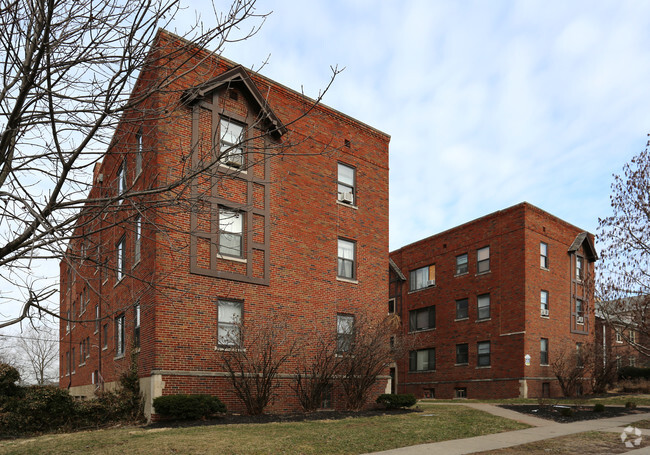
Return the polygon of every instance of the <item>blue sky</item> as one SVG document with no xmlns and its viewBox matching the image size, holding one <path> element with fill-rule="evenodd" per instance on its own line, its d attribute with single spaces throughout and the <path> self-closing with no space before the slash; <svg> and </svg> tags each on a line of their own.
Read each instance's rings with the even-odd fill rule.
<svg viewBox="0 0 650 455">
<path fill-rule="evenodd" d="M 255 69 L 270 56 L 262 74 L 313 97 L 327 84 L 331 64 L 346 68 L 323 99 L 325 104 L 390 134 L 390 250 L 525 200 L 588 231 L 596 232 L 599 217 L 608 215 L 611 176 L 644 147 L 650 127 L 650 2 L 520 1 L 292 1 L 258 0 L 258 12 L 272 12 L 258 35 L 245 42 L 228 45 L 222 55 Z"/>
</svg>

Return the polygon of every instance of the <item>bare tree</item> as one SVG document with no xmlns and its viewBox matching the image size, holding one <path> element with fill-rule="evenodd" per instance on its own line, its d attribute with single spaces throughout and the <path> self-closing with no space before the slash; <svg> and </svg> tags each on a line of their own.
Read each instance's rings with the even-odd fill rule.
<svg viewBox="0 0 650 455">
<path fill-rule="evenodd" d="M 647 147 L 624 166 L 622 174 L 614 176 L 610 198 L 612 214 L 599 220 L 599 243 L 601 247 L 601 265 L 595 291 L 599 304 L 599 309 L 608 324 L 617 328 L 622 338 L 644 355 L 650 355 L 650 290 L 650 153 Z"/>
<path fill-rule="evenodd" d="M 347 340 L 339 340 L 338 350 L 341 357 L 338 370 L 348 409 L 357 410 L 363 408 L 377 379 L 386 369 L 389 364 L 404 355 L 408 350 L 399 335 L 400 321 L 398 316 L 392 315 L 380 321 L 375 321 L 362 314 L 355 318 L 354 326 Z"/>
<path fill-rule="evenodd" d="M 289 330 L 286 321 L 279 315 L 268 320 L 244 325 L 242 321 L 238 321 L 225 333 L 220 336 L 218 342 L 222 351 L 222 358 L 230 380 L 237 396 L 245 406 L 248 414 L 253 415 L 262 414 L 273 398 L 275 390 L 278 386 L 278 377 L 280 369 L 294 353 L 296 342 Z"/>
<path fill-rule="evenodd" d="M 332 386 L 337 374 L 341 357 L 337 356 L 337 345 L 336 340 L 333 336 L 327 337 L 327 334 L 319 334 L 314 340 L 314 336 L 303 338 L 301 353 L 296 357 L 295 380 L 291 385 L 297 396 L 300 404 L 304 411 L 314 411 L 320 407 L 327 392 Z"/>
<path fill-rule="evenodd" d="M 55 329 L 42 324 L 38 328 L 31 326 L 22 332 L 21 336 L 16 339 L 16 352 L 22 368 L 29 375 L 22 375 L 30 377 L 38 385 L 47 385 L 58 381 L 58 359 L 59 347 Z"/>
<path fill-rule="evenodd" d="M 121 2 L 113 0 L 93 0 L 36 2 L 17 0 L 3 2 L 0 18 L 0 33 L 3 88 L 0 92 L 0 278 L 0 304 L 8 314 L 7 303 L 21 309 L 0 322 L 1 328 L 46 313 L 57 316 L 49 300 L 56 292 L 55 283 L 31 277 L 41 261 L 64 258 L 69 241 L 98 228 L 87 224 L 83 234 L 79 233 L 79 220 L 93 220 L 126 199 L 137 201 L 148 196 L 149 207 L 160 207 L 174 197 L 154 198 L 158 194 L 165 194 L 183 185 L 190 178 L 210 167 L 210 162 L 174 180 L 161 179 L 160 183 L 139 191 L 127 188 L 120 194 L 89 194 L 93 167 L 111 147 L 123 138 L 114 135 L 118 122 L 139 121 L 166 116 L 175 106 L 155 104 L 155 95 L 180 90 L 174 83 L 219 51 L 229 41 L 246 39 L 255 34 L 266 15 L 256 13 L 255 0 L 234 0 L 227 13 L 216 13 L 203 24 L 200 19 L 181 37 L 173 50 L 156 50 L 158 30 L 168 26 L 177 14 L 182 13 L 179 0 L 158 0 L 151 2 Z M 138 79 L 146 77 L 147 69 L 165 66 L 164 76 L 139 85 L 140 90 L 132 93 Z"/>
<path fill-rule="evenodd" d="M 582 390 L 583 380 L 591 378 L 591 374 L 593 370 L 595 357 L 592 346 L 588 346 L 581 343 L 575 344 L 569 342 L 562 344 L 563 347 L 558 350 L 550 364 L 552 370 L 559 382 L 563 395 L 567 397 L 572 397 L 582 394 Z"/>
</svg>

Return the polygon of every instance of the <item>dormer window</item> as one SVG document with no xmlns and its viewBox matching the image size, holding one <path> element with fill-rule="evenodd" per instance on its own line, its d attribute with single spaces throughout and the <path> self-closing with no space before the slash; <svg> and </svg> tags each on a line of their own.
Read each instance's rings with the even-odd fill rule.
<svg viewBox="0 0 650 455">
<path fill-rule="evenodd" d="M 224 164 L 231 167 L 241 168 L 244 164 L 244 151 L 242 142 L 244 138 L 244 127 L 241 125 L 233 122 L 228 119 L 222 118 L 220 121 L 220 150 L 219 161 Z"/>
</svg>

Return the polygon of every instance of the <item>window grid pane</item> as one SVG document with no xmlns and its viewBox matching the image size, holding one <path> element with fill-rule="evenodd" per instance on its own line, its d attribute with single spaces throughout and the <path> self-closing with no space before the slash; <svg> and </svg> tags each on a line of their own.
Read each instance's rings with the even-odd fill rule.
<svg viewBox="0 0 650 455">
<path fill-rule="evenodd" d="M 490 295 L 483 295 L 478 297 L 478 319 L 485 319 L 490 318 Z"/>
</svg>

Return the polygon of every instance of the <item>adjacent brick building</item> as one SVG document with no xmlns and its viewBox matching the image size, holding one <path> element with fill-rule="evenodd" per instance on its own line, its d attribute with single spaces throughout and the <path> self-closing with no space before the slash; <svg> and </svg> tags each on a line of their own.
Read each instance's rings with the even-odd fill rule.
<svg viewBox="0 0 650 455">
<path fill-rule="evenodd" d="M 169 56 L 170 67 L 185 58 L 187 71 L 171 88 L 125 114 L 106 155 L 96 167 L 90 197 L 108 201 L 90 204 L 83 210 L 65 260 L 61 262 L 60 387 L 68 387 L 74 396 L 89 397 L 99 388 L 110 389 L 132 360 L 136 362 L 149 414 L 153 397 L 177 393 L 209 393 L 217 395 L 233 410 L 243 410 L 228 383 L 220 352 L 228 347 L 227 335 L 238 318 L 252 328 L 278 313 L 286 317 L 291 338 L 301 335 L 345 336 L 357 314 L 383 317 L 389 289 L 384 267 L 388 260 L 388 136 L 381 132 L 290 89 L 201 49 L 193 55 L 179 55 L 180 39 L 163 31 L 159 33 L 152 56 Z M 294 410 L 299 406 L 288 385 L 294 371 L 289 363 L 281 373 L 280 397 L 271 406 L 270 411 Z M 144 70 L 134 91 L 134 96 L 162 77 L 168 77 L 168 66 Z M 182 181 L 186 182 L 163 193 L 145 191 Z M 212 161 L 210 172 L 194 176 L 192 171 Z M 384 375 L 376 391 L 383 392 L 388 382 Z M 336 388 L 330 405 L 338 407 Z M 147 105 L 158 114 L 147 116 Z"/>
<path fill-rule="evenodd" d="M 412 347 L 409 355 L 390 370 L 396 379 L 398 392 L 414 393 L 419 397 L 452 398 L 456 397 L 489 398 L 560 396 L 561 392 L 550 366 L 556 356 L 566 352 L 574 352 L 594 340 L 594 313 L 593 300 L 586 284 L 597 258 L 592 235 L 527 203 L 523 203 L 486 216 L 398 249 L 390 254 L 390 270 L 389 311 L 395 311 L 401 316 L 407 341 Z"/>
</svg>

